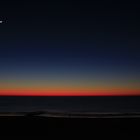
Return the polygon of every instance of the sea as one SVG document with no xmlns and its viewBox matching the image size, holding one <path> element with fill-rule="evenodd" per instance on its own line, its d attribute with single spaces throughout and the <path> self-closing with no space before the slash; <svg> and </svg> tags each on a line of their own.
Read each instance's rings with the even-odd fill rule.
<svg viewBox="0 0 140 140">
<path fill-rule="evenodd" d="M 85 113 L 83 112 L 102 113 L 115 113 L 117 112 L 122 113 L 127 112 L 125 113 L 140 112 L 140 96 L 116 97 L 106 96 L 108 97 L 30 97 L 6 96 L 0 96 L 0 112 L 19 112 L 42 111 L 56 111 L 75 112 L 80 112 Z"/>
</svg>

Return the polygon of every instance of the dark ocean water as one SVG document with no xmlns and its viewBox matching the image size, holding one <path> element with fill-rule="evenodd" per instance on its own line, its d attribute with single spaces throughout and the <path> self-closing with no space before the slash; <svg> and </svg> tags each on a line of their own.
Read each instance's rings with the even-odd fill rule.
<svg viewBox="0 0 140 140">
<path fill-rule="evenodd" d="M 18 111 L 43 111 L 48 110 L 61 111 L 71 111 L 76 112 L 74 111 L 87 112 L 140 112 L 140 97 L 0 97 L 0 110 L 1 112 Z"/>
</svg>

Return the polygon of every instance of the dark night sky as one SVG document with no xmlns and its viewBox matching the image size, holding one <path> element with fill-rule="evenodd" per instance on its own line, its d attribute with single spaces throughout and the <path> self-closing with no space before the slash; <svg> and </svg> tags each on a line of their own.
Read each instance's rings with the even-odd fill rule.
<svg viewBox="0 0 140 140">
<path fill-rule="evenodd" d="M 103 91 L 111 91 L 111 96 L 115 90 L 126 92 L 125 95 L 129 91 L 133 95 L 132 91 L 136 91 L 137 94 L 140 95 L 140 46 L 140 31 L 139 4 L 135 3 L 123 3 L 107 1 L 73 1 L 75 2 L 69 1 L 62 2 L 58 1 L 47 1 L 44 3 L 32 1 L 12 1 L 8 0 L 0 4 L 0 20 L 4 21 L 0 25 L 0 94 L 3 95 L 4 93 L 13 94 L 10 90 L 14 90 L 14 92 L 19 92 L 26 90 L 33 90 L 32 95 L 34 90 L 41 90 L 39 89 L 47 90 L 47 88 L 52 89 L 68 91 L 71 90 L 80 90 L 84 91 L 89 89 L 93 92 L 102 90 Z M 98 93 L 92 93 L 95 94 L 98 96 Z"/>
</svg>

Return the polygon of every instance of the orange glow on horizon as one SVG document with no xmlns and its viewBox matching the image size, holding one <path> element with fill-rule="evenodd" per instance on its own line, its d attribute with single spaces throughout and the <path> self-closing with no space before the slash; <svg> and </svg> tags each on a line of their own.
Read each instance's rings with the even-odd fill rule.
<svg viewBox="0 0 140 140">
<path fill-rule="evenodd" d="M 84 91 L 82 90 L 83 91 L 77 90 L 78 91 L 74 90 L 73 91 L 71 90 L 63 90 L 57 91 L 49 90 L 51 91 L 43 90 L 0 90 L 0 96 L 140 96 L 140 91 L 138 90 L 115 90 L 117 91 L 113 90 L 103 90 L 105 91 L 97 90 L 88 90 L 90 91 L 86 90 Z"/>
</svg>

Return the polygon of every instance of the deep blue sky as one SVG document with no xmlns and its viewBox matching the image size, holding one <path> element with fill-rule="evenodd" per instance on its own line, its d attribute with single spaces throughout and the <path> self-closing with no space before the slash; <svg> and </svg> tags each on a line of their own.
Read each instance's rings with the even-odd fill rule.
<svg viewBox="0 0 140 140">
<path fill-rule="evenodd" d="M 138 11 L 139 11 L 139 6 L 135 3 L 127 3 L 97 2 L 79 1 L 62 3 L 58 1 L 53 2 L 37 3 L 32 1 L 27 3 L 23 1 L 10 1 L 1 4 L 0 11 L 1 15 L 0 17 L 3 22 L 0 26 L 0 68 L 1 84 L 3 81 L 10 82 L 19 79 L 22 81 L 27 80 L 42 80 L 50 79 L 55 82 L 63 82 L 60 80 L 67 80 L 72 82 L 76 81 L 80 83 L 80 80 L 85 80 L 86 84 L 90 83 L 91 85 L 97 81 L 102 84 L 109 84 L 112 88 L 112 84 L 128 87 L 132 84 L 135 88 L 139 86 L 140 80 L 140 43 L 139 39 L 140 27 L 139 28 L 140 23 Z"/>
</svg>

